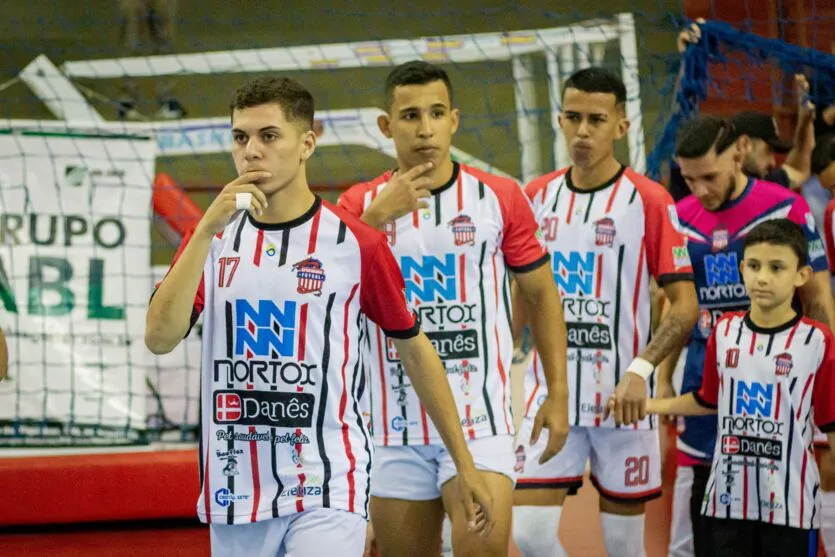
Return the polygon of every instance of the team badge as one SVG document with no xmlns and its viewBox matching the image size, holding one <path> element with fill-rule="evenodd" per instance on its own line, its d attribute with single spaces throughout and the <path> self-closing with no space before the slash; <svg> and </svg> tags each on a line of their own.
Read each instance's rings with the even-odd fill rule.
<svg viewBox="0 0 835 557">
<path fill-rule="evenodd" d="M 608 217 L 604 217 L 594 223 L 595 231 L 595 244 L 598 246 L 603 246 L 612 247 L 616 233 L 616 230 L 614 224 L 614 220 Z"/>
<path fill-rule="evenodd" d="M 728 246 L 729 240 L 729 236 L 727 228 L 720 226 L 713 230 L 712 237 L 712 251 L 719 251 L 723 250 Z"/>
<path fill-rule="evenodd" d="M 309 257 L 293 265 L 292 269 L 297 272 L 298 283 L 297 292 L 301 294 L 306 294 L 310 293 L 321 297 L 322 286 L 326 278 L 321 261 L 311 257 Z"/>
<path fill-rule="evenodd" d="M 469 216 L 462 214 L 449 221 L 448 226 L 451 226 L 454 236 L 454 242 L 456 246 L 469 245 L 474 245 L 476 228 L 472 220 Z"/>
<path fill-rule="evenodd" d="M 515 451 L 516 461 L 513 469 L 515 473 L 520 474 L 524 471 L 525 464 L 526 460 L 526 456 L 525 452 L 524 445 L 519 445 Z"/>
<path fill-rule="evenodd" d="M 789 375 L 793 367 L 793 362 L 791 354 L 787 353 L 781 353 L 775 357 L 775 362 L 776 368 L 775 372 L 778 377 L 785 377 Z"/>
</svg>

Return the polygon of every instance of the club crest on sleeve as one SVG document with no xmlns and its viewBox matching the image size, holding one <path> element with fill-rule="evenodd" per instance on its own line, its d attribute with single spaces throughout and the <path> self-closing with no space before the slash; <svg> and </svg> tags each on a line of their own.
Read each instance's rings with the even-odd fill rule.
<svg viewBox="0 0 835 557">
<path fill-rule="evenodd" d="M 475 245 L 475 238 L 476 228 L 471 217 L 461 214 L 449 221 L 448 226 L 451 227 L 454 237 L 454 242 L 456 246 L 469 245 Z"/>
<path fill-rule="evenodd" d="M 595 244 L 598 246 L 603 246 L 612 247 L 613 245 L 616 234 L 616 230 L 613 219 L 608 216 L 594 222 L 595 234 Z"/>
<path fill-rule="evenodd" d="M 322 293 L 322 287 L 326 277 L 321 260 L 309 257 L 294 264 L 292 268 L 296 272 L 298 281 L 297 292 L 301 294 L 312 294 L 320 297 Z"/>
</svg>

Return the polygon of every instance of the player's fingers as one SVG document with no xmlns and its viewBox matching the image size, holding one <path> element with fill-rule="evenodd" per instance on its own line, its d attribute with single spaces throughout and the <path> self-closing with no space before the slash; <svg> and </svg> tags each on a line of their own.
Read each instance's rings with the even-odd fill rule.
<svg viewBox="0 0 835 557">
<path fill-rule="evenodd" d="M 416 197 L 421 198 L 427 198 L 431 196 L 432 192 L 429 190 L 425 188 L 416 188 L 414 191 Z"/>
<path fill-rule="evenodd" d="M 530 440 L 530 444 L 531 446 L 535 445 L 538 441 L 543 427 L 543 419 L 539 413 L 537 413 L 534 420 Z"/>
<path fill-rule="evenodd" d="M 428 209 L 429 207 L 429 203 L 425 201 L 419 201 L 418 204 L 418 209 Z"/>
<path fill-rule="evenodd" d="M 624 418 L 624 404 L 622 400 L 618 397 L 616 397 L 615 402 L 615 421 L 617 425 L 622 425 Z"/>
<path fill-rule="evenodd" d="M 549 436 L 547 445 L 539 460 L 539 464 L 544 464 L 554 457 L 559 451 L 561 444 L 560 434 L 555 430 L 549 430 Z"/>
<path fill-rule="evenodd" d="M 615 400 L 613 396 L 608 399 L 606 404 L 603 409 L 603 413 L 602 420 L 606 421 L 610 415 L 614 412 L 615 406 Z"/>
<path fill-rule="evenodd" d="M 462 498 L 462 502 L 464 506 L 464 511 L 468 526 L 468 531 L 473 531 L 475 524 L 475 520 L 474 497 L 470 486 L 461 484 L 463 488 Z"/>
<path fill-rule="evenodd" d="M 254 184 L 272 177 L 271 173 L 267 171 L 262 171 L 253 171 L 245 172 L 229 183 L 227 187 L 233 187 L 240 186 L 244 184 Z"/>
<path fill-rule="evenodd" d="M 411 180 L 431 170 L 434 166 L 434 162 L 428 162 L 416 166 L 411 169 L 402 175 L 403 177 L 409 180 Z"/>
</svg>

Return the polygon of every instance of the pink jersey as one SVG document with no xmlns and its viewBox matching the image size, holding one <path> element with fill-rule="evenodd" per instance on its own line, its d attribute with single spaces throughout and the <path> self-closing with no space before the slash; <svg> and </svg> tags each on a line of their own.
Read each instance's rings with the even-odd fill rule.
<svg viewBox="0 0 835 557">
<path fill-rule="evenodd" d="M 536 237 L 537 226 L 528 202 L 518 184 L 456 162 L 451 181 L 433 192 L 428 208 L 405 216 L 385 227 L 391 248 L 398 260 L 405 280 L 407 297 L 418 313 L 422 327 L 442 358 L 467 439 L 513 433 L 509 374 L 513 349 L 510 327 L 510 272 L 527 272 L 547 263 L 549 257 Z M 398 354 L 384 332 L 377 325 L 369 324 L 368 336 L 363 346 L 372 386 L 373 429 L 375 441 L 385 446 L 440 444 L 441 439 L 403 372 Z M 354 186 L 340 198 L 340 204 L 359 216 L 392 178 L 391 171 L 372 181 Z"/>
<path fill-rule="evenodd" d="M 361 321 L 365 315 L 394 337 L 407 338 L 419 333 L 414 314 L 406 307 L 402 277 L 383 236 L 345 211 L 317 198 L 309 212 L 294 221 L 280 224 L 260 224 L 243 211 L 212 242 L 194 304 L 193 321 L 204 310 L 203 328 L 200 461 L 201 489 L 197 512 L 203 522 L 246 523 L 299 513 L 319 506 L 367 515 L 372 443 L 363 410 L 369 408 L 367 382 L 360 365 Z M 183 240 L 177 258 L 189 241 L 190 234 Z"/>
<path fill-rule="evenodd" d="M 701 404 L 718 410 L 718 432 L 711 473 L 703 505 L 703 513 L 717 518 L 755 520 L 797 528 L 811 529 L 820 527 L 820 478 L 812 449 L 814 422 L 824 431 L 835 430 L 835 401 L 832 396 L 834 357 L 831 333 L 823 324 L 800 316 L 777 328 L 764 329 L 754 324 L 746 312 L 726 313 L 719 321 L 707 341 L 702 388 L 694 395 Z"/>
<path fill-rule="evenodd" d="M 673 200 L 662 186 L 626 167 L 607 183 L 593 190 L 579 190 L 572 185 L 569 169 L 560 170 L 534 180 L 526 189 L 552 260 L 553 275 L 561 295 L 568 336 L 569 419 L 572 426 L 615 427 L 613 418 L 601 423 L 602 406 L 612 393 L 629 363 L 644 350 L 650 338 L 650 283 L 652 277 L 662 286 L 678 280 L 693 281 L 692 270 L 684 238 L 679 231 Z M 545 379 L 538 353 L 534 352 L 532 362 L 525 379 L 525 416 L 533 416 L 547 395 Z M 654 420 L 648 417 L 635 428 L 653 428 Z"/>
</svg>

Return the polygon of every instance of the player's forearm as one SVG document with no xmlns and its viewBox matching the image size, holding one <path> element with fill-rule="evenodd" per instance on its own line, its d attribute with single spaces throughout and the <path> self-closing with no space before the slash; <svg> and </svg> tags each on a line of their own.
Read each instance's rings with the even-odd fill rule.
<svg viewBox="0 0 835 557">
<path fill-rule="evenodd" d="M 813 275 L 799 291 L 799 293 L 805 315 L 812 319 L 819 321 L 831 328 L 835 325 L 835 305 L 830 284 L 829 275 L 828 271 L 817 271 Z"/>
<path fill-rule="evenodd" d="M 524 328 L 528 320 L 528 311 L 525 301 L 520 292 L 518 281 L 514 280 L 511 286 L 511 304 L 512 308 L 511 331 L 515 346 L 521 345 L 522 336 Z"/>
<path fill-rule="evenodd" d="M 212 235 L 196 232 L 180 255 L 178 259 L 158 288 L 149 305 L 146 320 L 145 344 L 153 354 L 165 354 L 174 349 L 188 331 L 191 321 L 195 298 L 212 241 Z"/>
<path fill-rule="evenodd" d="M 416 337 L 405 341 L 394 341 L 400 355 L 402 364 L 414 390 L 439 433 L 459 472 L 470 471 L 474 468 L 473 460 L 466 444 L 459 414 L 449 384 L 445 369 L 436 351 L 426 336 L 422 333 Z"/>
<path fill-rule="evenodd" d="M 683 346 L 679 346 L 674 348 L 669 354 L 656 368 L 656 372 L 659 382 L 665 382 L 671 385 L 676 365 L 680 357 Z"/>
<path fill-rule="evenodd" d="M 786 157 L 784 164 L 792 169 L 796 172 L 796 177 L 792 178 L 802 183 L 808 178 L 811 173 L 811 156 L 815 145 L 814 128 L 814 118 L 809 114 L 800 118 L 795 129 L 794 145 Z"/>
<path fill-rule="evenodd" d="M 698 303 L 687 299 L 673 301 L 669 310 L 663 318 L 652 340 L 640 357 L 656 366 L 675 350 L 680 350 L 687 338 L 690 331 L 698 318 Z"/>
<path fill-rule="evenodd" d="M 688 393 L 677 397 L 662 399 L 648 399 L 646 410 L 648 414 L 658 414 L 682 416 L 699 416 L 715 414 L 717 410 L 708 406 L 701 404 L 693 393 Z"/>
<path fill-rule="evenodd" d="M 361 220 L 370 226 L 378 230 L 382 229 L 387 221 L 386 215 L 381 211 L 379 205 L 375 205 L 373 201 L 366 210 L 362 213 Z"/>
</svg>

